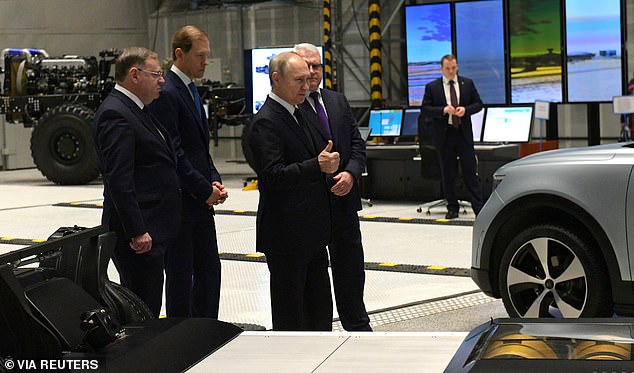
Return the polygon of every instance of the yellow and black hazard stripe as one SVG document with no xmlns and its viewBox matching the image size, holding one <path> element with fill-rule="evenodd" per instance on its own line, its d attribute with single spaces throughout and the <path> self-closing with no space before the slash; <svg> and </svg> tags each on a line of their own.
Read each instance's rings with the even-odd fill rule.
<svg viewBox="0 0 634 373">
<path fill-rule="evenodd" d="M 396 272 L 401 273 L 412 273 L 423 274 L 442 275 L 464 277 L 470 277 L 470 269 L 450 267 L 435 265 L 424 265 L 402 264 L 387 262 L 365 262 L 363 267 L 367 270 Z M 227 260 L 266 263 L 266 259 L 265 255 L 261 253 L 233 253 L 219 252 L 219 256 L 221 260 Z M 47 241 L 42 239 L 30 239 L 6 237 L 0 236 L 0 244 L 10 244 L 15 245 L 28 246 Z"/>
<path fill-rule="evenodd" d="M 371 106 L 375 108 L 381 107 L 383 103 L 382 90 L 382 72 L 381 49 L 381 35 L 380 12 L 380 0 L 369 0 L 369 36 L 370 58 L 370 74 L 371 96 Z"/>
<path fill-rule="evenodd" d="M 331 9 L 330 0 L 324 0 L 323 5 L 323 47 L 324 69 L 324 81 L 325 87 L 329 89 L 333 89 L 333 74 L 332 51 L 331 28 Z"/>
<path fill-rule="evenodd" d="M 473 226 L 473 219 L 460 219 L 428 218 L 393 217 L 385 217 L 370 215 L 363 215 L 359 217 L 360 221 L 369 222 L 394 223 L 415 224 L 433 224 L 459 226 Z M 241 210 L 224 210 L 216 209 L 214 214 L 219 215 L 250 216 L 257 216 L 257 211 Z M 54 206 L 63 207 L 94 208 L 102 208 L 103 204 L 96 204 L 73 202 L 56 203 Z"/>
</svg>

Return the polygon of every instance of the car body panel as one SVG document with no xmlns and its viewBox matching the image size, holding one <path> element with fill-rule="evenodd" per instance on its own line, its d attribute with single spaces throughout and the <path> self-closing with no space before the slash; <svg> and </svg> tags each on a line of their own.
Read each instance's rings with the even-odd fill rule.
<svg viewBox="0 0 634 373">
<path fill-rule="evenodd" d="M 620 281 L 632 281 L 631 264 L 634 259 L 628 248 L 634 246 L 634 235 L 627 236 L 627 229 L 634 221 L 634 189 L 628 186 L 634 185 L 632 171 L 634 164 L 634 150 L 632 143 L 625 144 L 620 143 L 582 148 L 563 149 L 534 154 L 507 164 L 496 171 L 495 176 L 504 178 L 491 195 L 474 223 L 472 243 L 472 276 L 476 282 L 492 279 L 487 274 L 491 247 L 484 246 L 496 232 L 491 233 L 492 228 L 499 225 L 505 211 L 514 211 L 510 207 L 521 209 L 521 203 L 550 196 L 555 201 L 566 201 L 566 205 L 573 204 L 592 217 L 607 238 L 616 259 Z M 478 284 L 482 289 L 491 288 L 491 284 Z M 545 221 L 550 217 L 544 216 Z"/>
</svg>

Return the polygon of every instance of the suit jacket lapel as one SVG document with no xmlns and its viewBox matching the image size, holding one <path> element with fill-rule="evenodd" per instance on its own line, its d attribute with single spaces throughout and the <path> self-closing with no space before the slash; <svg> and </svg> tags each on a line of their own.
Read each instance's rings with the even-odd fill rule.
<svg viewBox="0 0 634 373">
<path fill-rule="evenodd" d="M 173 144 L 169 136 L 169 132 L 162 126 L 158 120 L 157 121 L 149 111 L 148 116 L 150 123 L 153 127 L 154 131 L 160 138 L 161 142 L 169 153 L 173 160 L 176 165 L 177 159 L 176 153 L 173 147 Z M 156 133 L 157 131 L 160 133 Z"/>
<path fill-rule="evenodd" d="M 267 96 L 267 102 L 270 101 L 271 109 L 275 112 L 282 118 L 284 123 L 291 132 L 295 134 L 304 145 L 310 152 L 311 154 L 316 155 L 315 150 L 307 137 L 305 133 L 292 115 L 280 104 L 276 101 Z M 309 131 L 311 130 L 311 126 L 307 123 Z M 314 137 L 314 131 L 310 131 L 312 132 Z"/>
<path fill-rule="evenodd" d="M 137 104 L 124 94 L 114 89 L 111 94 L 116 95 L 123 104 L 127 106 L 132 113 L 137 117 L 139 121 L 157 140 L 168 154 L 170 158 L 176 163 L 176 155 L 172 146 L 171 141 L 166 130 L 159 125 L 157 120 L 152 120 L 151 114 L 145 114 L 137 105 Z"/>
<path fill-rule="evenodd" d="M 158 121 L 152 119 L 151 114 L 145 113 L 134 104 L 131 108 L 132 110 L 146 129 L 154 136 L 161 145 L 165 151 L 169 154 L 170 158 L 176 163 L 176 157 L 172 147 L 171 146 L 171 141 L 167 135 L 167 131 L 163 129 L 159 126 Z"/>
<path fill-rule="evenodd" d="M 457 78 L 459 86 L 460 91 L 459 96 L 460 94 L 459 101 L 459 106 L 467 106 L 463 103 L 465 102 L 470 102 L 470 98 L 468 101 L 468 93 L 465 88 L 464 81 L 459 75 Z"/>
<path fill-rule="evenodd" d="M 207 125 L 206 126 L 207 120 L 205 113 L 204 108 L 201 108 L 201 116 L 198 115 L 198 111 L 193 100 L 189 89 L 180 78 L 180 77 L 170 70 L 167 74 L 173 74 L 172 78 L 176 84 L 179 93 L 182 99 L 187 103 L 187 107 L 189 108 L 191 116 L 195 119 L 196 125 L 201 134 L 208 144 L 209 141 L 209 129 Z"/>
<path fill-rule="evenodd" d="M 323 139 L 326 143 L 328 140 L 328 135 L 325 131 L 317 116 L 316 112 L 307 100 L 306 100 L 301 104 L 299 106 L 302 112 L 309 123 L 307 123 L 313 131 L 311 132 L 318 136 L 313 138 L 317 139 Z"/>
<path fill-rule="evenodd" d="M 437 89 L 437 94 L 438 94 L 443 98 L 444 104 L 443 106 L 446 106 L 450 100 L 448 97 L 446 97 L 444 84 L 442 76 L 436 80 L 437 84 L 436 84 L 434 89 Z"/>
</svg>

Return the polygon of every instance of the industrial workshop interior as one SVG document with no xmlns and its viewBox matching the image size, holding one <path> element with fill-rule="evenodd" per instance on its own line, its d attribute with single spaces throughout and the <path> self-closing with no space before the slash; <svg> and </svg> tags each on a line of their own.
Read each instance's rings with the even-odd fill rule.
<svg viewBox="0 0 634 373">
<path fill-rule="evenodd" d="M 634 372 L 634 238 L 627 228 L 634 225 L 634 0 L 108 0 L 0 0 L 0 327 L 0 372 L 538 372 Z"/>
</svg>

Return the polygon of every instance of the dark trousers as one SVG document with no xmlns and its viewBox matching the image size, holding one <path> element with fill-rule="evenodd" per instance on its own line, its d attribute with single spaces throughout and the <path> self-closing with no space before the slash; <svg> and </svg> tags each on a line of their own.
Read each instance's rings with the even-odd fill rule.
<svg viewBox="0 0 634 373">
<path fill-rule="evenodd" d="M 280 331 L 331 331 L 333 311 L 328 270 L 328 256 L 325 248 L 313 250 L 305 255 L 278 255 L 267 253 L 266 257 L 270 275 L 270 288 L 273 330 Z M 297 252 L 303 252 L 307 248 L 297 248 Z"/>
<path fill-rule="evenodd" d="M 214 220 L 213 216 L 209 215 L 203 219 L 192 221 L 183 220 L 180 233 L 176 242 L 167 252 L 165 260 L 166 282 L 166 308 L 168 317 L 204 317 L 217 319 L 219 306 L 221 274 L 221 267 L 218 250 Z"/>
<path fill-rule="evenodd" d="M 483 205 L 481 188 L 477 173 L 477 163 L 473 146 L 467 141 L 459 130 L 449 126 L 447 130 L 445 144 L 441 147 L 437 148 L 439 155 L 441 169 L 442 183 L 447 204 L 448 211 L 459 211 L 459 206 L 455 184 L 456 158 L 458 156 L 460 160 L 460 166 L 462 171 L 464 183 L 469 194 L 473 211 L 477 216 Z"/>
<path fill-rule="evenodd" d="M 125 239 L 125 235 L 121 232 L 117 232 L 117 240 L 113 255 L 113 261 L 119 273 L 121 284 L 135 293 L 149 308 L 155 317 L 159 317 L 162 301 L 164 277 L 163 273 L 164 269 L 164 258 L 168 243 L 152 242 L 152 248 L 149 252 L 142 254 L 136 254 L 133 249 L 129 246 L 130 241 Z"/>
<path fill-rule="evenodd" d="M 341 323 L 346 331 L 372 331 L 369 318 L 363 300 L 365 279 L 364 264 L 364 257 L 358 216 L 356 212 L 349 214 L 333 214 L 333 230 L 332 241 L 329 245 L 329 250 L 336 304 Z"/>
</svg>

